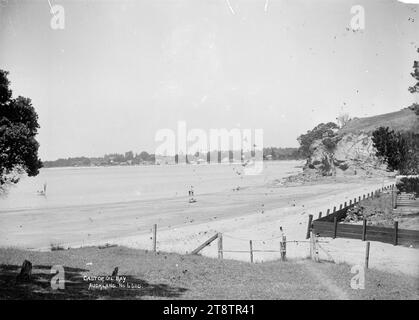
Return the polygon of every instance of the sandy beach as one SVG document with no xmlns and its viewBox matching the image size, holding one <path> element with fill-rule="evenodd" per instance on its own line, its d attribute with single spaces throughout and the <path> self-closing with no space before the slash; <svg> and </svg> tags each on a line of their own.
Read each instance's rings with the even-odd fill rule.
<svg viewBox="0 0 419 320">
<path fill-rule="evenodd" d="M 249 253 L 235 253 L 227 251 L 249 251 L 249 240 L 253 241 L 253 250 L 279 250 L 280 234 L 278 228 L 283 227 L 288 241 L 296 241 L 287 243 L 287 255 L 288 259 L 308 257 L 309 253 L 309 245 L 305 238 L 309 213 L 317 217 L 318 211 L 323 211 L 379 188 L 393 183 L 392 178 L 340 178 L 309 185 L 286 186 L 276 183 L 271 179 L 265 183 L 245 186 L 237 190 L 230 189 L 220 192 L 196 193 L 197 203 L 189 203 L 187 196 L 172 197 L 124 202 L 8 210 L 1 213 L 1 222 L 0 243 L 2 247 L 12 247 L 36 250 L 50 250 L 51 245 L 74 248 L 109 243 L 144 249 L 152 249 L 151 231 L 153 224 L 157 224 L 157 248 L 161 251 L 184 253 L 190 252 L 211 236 L 219 232 L 223 233 L 224 258 L 249 261 Z M 370 267 L 393 272 L 400 272 L 414 276 L 418 275 L 419 253 L 417 249 L 372 242 L 370 254 Z M 322 238 L 320 255 L 321 259 L 352 264 L 363 264 L 365 244 L 360 240 Z M 278 259 L 279 252 L 255 252 L 254 261 L 260 262 Z M 217 247 L 215 242 L 202 251 L 203 256 L 217 257 Z"/>
</svg>

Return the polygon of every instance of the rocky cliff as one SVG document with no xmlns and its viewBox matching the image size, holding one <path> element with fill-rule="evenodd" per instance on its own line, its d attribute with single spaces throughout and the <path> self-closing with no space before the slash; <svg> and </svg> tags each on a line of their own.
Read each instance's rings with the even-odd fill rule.
<svg viewBox="0 0 419 320">
<path fill-rule="evenodd" d="M 419 132 L 419 118 L 414 111 L 407 108 L 400 111 L 367 118 L 356 118 L 350 121 L 332 137 L 324 138 L 314 141 L 310 147 L 310 156 L 304 168 L 306 173 L 319 174 L 325 176 L 354 175 L 361 175 L 382 174 L 386 174 L 386 165 L 379 159 L 375 155 L 375 149 L 371 137 L 374 130 L 381 126 L 388 127 L 396 131 L 410 131 Z"/>
</svg>

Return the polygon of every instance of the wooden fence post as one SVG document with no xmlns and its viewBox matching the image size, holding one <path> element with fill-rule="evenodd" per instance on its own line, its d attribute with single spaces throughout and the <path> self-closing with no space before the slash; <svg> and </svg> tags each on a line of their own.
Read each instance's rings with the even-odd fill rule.
<svg viewBox="0 0 419 320">
<path fill-rule="evenodd" d="M 311 259 L 316 262 L 319 262 L 318 252 L 317 241 L 317 236 L 313 233 L 311 233 L 311 240 L 310 238 L 311 246 Z"/>
<path fill-rule="evenodd" d="M 367 221 L 365 217 L 364 216 L 363 223 L 362 237 L 362 241 L 365 241 L 366 239 L 366 225 Z"/>
<path fill-rule="evenodd" d="M 342 204 L 340 204 L 339 209 L 340 211 L 342 208 Z"/>
<path fill-rule="evenodd" d="M 327 209 L 326 217 L 327 216 L 330 214 L 330 209 Z"/>
<path fill-rule="evenodd" d="M 333 209 L 333 213 L 337 212 L 336 211 L 336 206 L 334 206 Z"/>
<path fill-rule="evenodd" d="M 398 221 L 395 221 L 394 224 L 394 245 L 397 246 L 398 244 Z"/>
<path fill-rule="evenodd" d="M 357 198 L 355 196 L 353 203 L 355 204 L 357 202 Z"/>
<path fill-rule="evenodd" d="M 310 235 L 311 227 L 312 223 L 313 215 L 309 215 L 309 219 L 307 229 L 306 239 L 309 239 Z"/>
<path fill-rule="evenodd" d="M 284 236 L 283 235 L 282 240 L 280 244 L 281 260 L 284 261 L 286 260 L 286 236 Z"/>
<path fill-rule="evenodd" d="M 392 209 L 396 208 L 394 206 L 394 197 L 393 190 L 391 190 L 391 205 Z"/>
<path fill-rule="evenodd" d="M 322 216 L 322 211 L 320 211 L 318 217 L 319 220 Z"/>
<path fill-rule="evenodd" d="M 310 233 L 310 257 L 313 261 L 314 259 L 314 249 L 313 240 L 314 238 L 312 230 Z"/>
<path fill-rule="evenodd" d="M 222 233 L 218 233 L 218 257 L 219 259 L 223 259 L 223 242 Z"/>
<path fill-rule="evenodd" d="M 337 234 L 337 218 L 335 215 L 334 220 L 334 232 L 333 239 L 335 239 Z"/>
<path fill-rule="evenodd" d="M 353 205 L 352 204 L 352 200 L 349 200 L 349 206 Z"/>
<path fill-rule="evenodd" d="M 348 207 L 347 206 L 347 202 L 345 200 L 344 204 L 344 208 Z"/>
<path fill-rule="evenodd" d="M 250 247 L 250 262 L 253 263 L 253 251 L 252 240 L 249 241 Z"/>
<path fill-rule="evenodd" d="M 391 190 L 391 206 L 393 210 L 394 208 L 394 200 L 393 202 L 394 199 L 393 190 Z"/>
<path fill-rule="evenodd" d="M 366 243 L 365 261 L 365 268 L 368 269 L 369 261 L 369 255 L 370 247 L 370 243 L 368 240 Z"/>
<path fill-rule="evenodd" d="M 315 260 L 316 262 L 320 262 L 319 255 L 318 238 L 316 234 L 315 237 Z"/>
<path fill-rule="evenodd" d="M 192 255 L 198 254 L 200 251 L 211 243 L 218 238 L 218 233 L 211 237 L 198 247 L 191 252 Z"/>
<path fill-rule="evenodd" d="M 358 204 L 361 200 L 361 196 L 359 196 L 358 200 Z"/>
<path fill-rule="evenodd" d="M 153 227 L 153 252 L 156 252 L 157 250 L 157 238 L 156 240 L 157 234 L 157 224 L 154 224 Z"/>
<path fill-rule="evenodd" d="M 397 194 L 393 188 L 392 190 L 392 206 L 395 210 L 397 207 Z"/>
</svg>

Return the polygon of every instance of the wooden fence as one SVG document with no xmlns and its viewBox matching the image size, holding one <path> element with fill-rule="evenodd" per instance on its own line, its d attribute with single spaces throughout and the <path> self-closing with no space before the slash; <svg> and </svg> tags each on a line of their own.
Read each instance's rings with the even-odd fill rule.
<svg viewBox="0 0 419 320">
<path fill-rule="evenodd" d="M 326 215 L 322 217 L 322 213 L 320 211 L 318 219 L 314 220 L 312 215 L 309 216 L 309 222 L 307 230 L 307 238 L 310 238 L 310 232 L 312 232 L 316 235 L 322 237 L 343 238 L 358 239 L 364 241 L 377 241 L 399 245 L 399 244 L 417 247 L 419 246 L 419 231 L 413 230 L 398 229 L 398 222 L 395 222 L 393 227 L 387 227 L 367 226 L 367 221 L 363 219 L 363 225 L 359 225 L 340 223 L 338 222 L 346 217 L 348 210 L 361 201 L 368 198 L 372 198 L 381 192 L 388 189 L 394 190 L 394 184 L 374 191 L 362 197 L 355 198 L 353 203 L 351 199 L 348 206 L 346 201 L 344 205 L 340 205 L 340 209 L 336 212 L 336 206 L 331 214 L 329 214 L 330 210 L 327 211 Z"/>
<path fill-rule="evenodd" d="M 218 258 L 223 260 L 223 255 L 225 252 L 232 253 L 250 253 L 250 262 L 253 263 L 254 261 L 254 253 L 259 252 L 279 252 L 281 256 L 281 260 L 284 261 L 286 260 L 286 242 L 298 242 L 296 241 L 287 241 L 285 236 L 282 236 L 280 244 L 280 250 L 260 250 L 254 249 L 252 240 L 249 240 L 249 250 L 225 250 L 223 247 L 223 233 L 217 233 L 208 239 L 190 253 L 193 254 L 197 254 L 203 249 L 212 243 L 213 241 L 218 240 Z M 257 240 L 260 241 L 265 241 L 263 240 Z M 297 241 L 300 242 L 305 242 L 303 241 Z"/>
<path fill-rule="evenodd" d="M 216 233 L 205 241 L 195 249 L 190 252 L 190 254 L 195 255 L 197 254 L 216 240 L 218 240 L 218 258 L 223 260 L 223 255 L 225 252 L 246 253 L 250 253 L 250 262 L 253 263 L 254 261 L 254 253 L 259 252 L 270 252 L 272 253 L 279 252 L 281 257 L 282 262 L 286 260 L 286 243 L 295 243 L 310 242 L 308 241 L 295 240 L 293 241 L 287 241 L 285 234 L 279 237 L 275 237 L 270 239 L 260 239 L 255 241 L 266 241 L 276 239 L 280 239 L 279 250 L 262 250 L 254 249 L 252 240 L 248 240 L 249 244 L 249 250 L 225 250 L 223 247 L 223 233 Z M 157 224 L 154 224 L 152 228 L 152 235 L 151 239 L 152 241 L 152 251 L 157 254 Z M 109 247 L 112 245 L 107 245 L 104 247 Z"/>
</svg>

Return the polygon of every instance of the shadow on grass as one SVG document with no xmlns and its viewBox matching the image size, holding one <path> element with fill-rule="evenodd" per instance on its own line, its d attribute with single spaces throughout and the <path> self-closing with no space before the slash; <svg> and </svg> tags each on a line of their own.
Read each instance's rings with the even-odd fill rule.
<svg viewBox="0 0 419 320">
<path fill-rule="evenodd" d="M 30 282 L 22 283 L 15 280 L 20 271 L 21 266 L 11 265 L 0 265 L 0 299 L 28 299 L 33 300 L 76 299 L 80 300 L 91 299 L 140 299 L 145 296 L 158 298 L 162 297 L 167 298 L 174 298 L 179 297 L 189 289 L 178 287 L 173 287 L 166 284 L 151 284 L 141 279 L 127 275 L 119 275 L 122 277 L 127 277 L 121 288 L 117 281 L 85 281 L 82 272 L 86 272 L 90 270 L 68 267 L 64 266 L 65 276 L 65 289 L 52 290 L 51 285 L 51 280 L 55 274 L 50 273 L 52 266 L 40 265 L 33 266 L 32 274 L 32 278 Z M 90 284 L 103 285 L 114 285 L 114 288 L 102 289 L 89 289 Z"/>
</svg>

